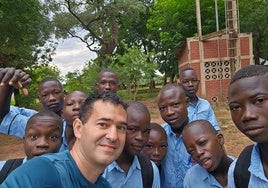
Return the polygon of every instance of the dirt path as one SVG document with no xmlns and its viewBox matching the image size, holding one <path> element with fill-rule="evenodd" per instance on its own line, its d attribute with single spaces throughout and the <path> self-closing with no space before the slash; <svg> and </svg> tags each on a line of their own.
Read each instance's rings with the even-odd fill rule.
<svg viewBox="0 0 268 188">
<path fill-rule="evenodd" d="M 221 104 L 218 106 L 213 106 L 216 115 L 225 139 L 225 147 L 228 154 L 237 157 L 243 148 L 247 145 L 253 143 L 249 139 L 239 132 L 232 122 L 228 108 L 226 104 Z M 11 158 L 23 157 L 24 156 L 22 140 L 17 138 L 0 134 L 0 160 L 5 160 Z M 162 124 L 163 122 L 158 111 L 155 98 L 140 101 L 147 105 L 150 111 L 151 115 L 152 122 L 156 122 L 157 123 Z"/>
<path fill-rule="evenodd" d="M 24 152 L 23 148 L 22 139 L 18 139 L 18 138 L 12 136 L 8 136 L 3 134 L 0 134 L 0 161 L 2 160 L 6 160 L 6 159 L 22 157 L 24 156 Z"/>
</svg>

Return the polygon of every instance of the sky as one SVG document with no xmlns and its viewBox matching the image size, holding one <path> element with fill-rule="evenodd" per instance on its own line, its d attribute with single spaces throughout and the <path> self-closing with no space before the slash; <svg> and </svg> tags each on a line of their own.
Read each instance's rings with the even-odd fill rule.
<svg viewBox="0 0 268 188">
<path fill-rule="evenodd" d="M 51 64 L 55 65 L 60 69 L 61 73 L 61 75 L 65 75 L 69 72 L 73 72 L 77 70 L 81 71 L 86 62 L 90 59 L 94 59 L 96 56 L 96 54 L 92 52 L 87 48 L 85 44 L 78 39 L 74 38 L 69 38 L 71 39 L 60 40 L 55 52 L 55 55 L 52 56 L 52 60 L 53 59 Z"/>
<path fill-rule="evenodd" d="M 52 60 L 53 59 L 51 63 L 52 65 L 56 65 L 60 70 L 61 71 L 61 75 L 64 76 L 69 72 L 73 72 L 77 70 L 81 71 L 85 64 L 88 60 L 97 58 L 96 57 L 96 53 L 89 51 L 85 44 L 78 39 L 76 38 L 68 38 L 70 39 L 60 40 L 55 52 L 55 55 L 52 56 Z M 162 75 L 159 71 L 155 70 L 158 75 Z"/>
</svg>

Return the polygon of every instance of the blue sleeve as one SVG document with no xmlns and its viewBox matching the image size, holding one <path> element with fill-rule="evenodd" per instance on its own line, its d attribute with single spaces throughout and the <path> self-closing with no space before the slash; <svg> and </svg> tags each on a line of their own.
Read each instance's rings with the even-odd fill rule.
<svg viewBox="0 0 268 188">
<path fill-rule="evenodd" d="M 27 111 L 24 107 L 22 111 L 22 108 L 15 107 L 11 107 L 13 108 L 10 108 L 10 112 L 7 114 L 5 116 L 2 121 L 0 125 L 0 132 L 4 134 L 15 136 L 20 138 L 24 138 L 23 137 L 25 133 L 25 130 L 27 122 L 31 116 L 38 112 L 30 109 L 27 109 L 30 111 Z"/>
<path fill-rule="evenodd" d="M 1 171 L 6 162 L 7 161 L 0 161 L 0 171 Z"/>
<path fill-rule="evenodd" d="M 235 188 L 234 177 L 234 169 L 236 164 L 236 160 L 234 160 L 231 164 L 228 170 L 228 186 L 226 187 L 231 188 Z"/>
<path fill-rule="evenodd" d="M 161 183 L 160 182 L 160 177 L 158 168 L 155 164 L 155 163 L 151 161 L 151 162 L 153 169 L 153 174 L 154 176 L 152 188 L 160 188 Z"/>
<path fill-rule="evenodd" d="M 219 124 L 218 124 L 216 116 L 211 106 L 211 104 L 209 108 L 209 113 L 208 120 L 213 126 L 218 132 L 220 129 Z"/>
<path fill-rule="evenodd" d="M 10 111 L 12 111 L 21 115 L 25 116 L 30 117 L 35 114 L 37 113 L 37 111 L 32 109 L 25 108 L 23 107 L 11 106 L 10 109 Z"/>
<path fill-rule="evenodd" d="M 25 163 L 12 172 L 1 185 L 0 187 L 3 188 L 19 187 L 24 188 L 33 188 L 44 187 L 59 188 L 61 187 L 59 174 L 52 162 L 45 158 L 41 157 L 36 157 Z"/>
<path fill-rule="evenodd" d="M 183 188 L 190 188 L 191 186 L 191 178 L 190 169 L 188 170 L 187 171 L 184 178 L 183 183 Z"/>
</svg>

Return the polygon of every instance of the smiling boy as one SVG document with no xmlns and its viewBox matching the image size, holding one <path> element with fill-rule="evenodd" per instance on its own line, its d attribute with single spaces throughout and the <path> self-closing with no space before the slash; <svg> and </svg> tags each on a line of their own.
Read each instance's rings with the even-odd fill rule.
<svg viewBox="0 0 268 188">
<path fill-rule="evenodd" d="M 127 115 L 128 113 L 127 124 L 127 128 L 126 143 L 123 151 L 119 158 L 107 167 L 103 173 L 103 177 L 106 178 L 113 188 L 142 188 L 140 187 L 149 188 L 160 188 L 160 182 L 159 173 L 157 167 L 153 162 L 148 159 L 150 167 L 153 169 L 152 173 L 152 182 L 146 181 L 151 185 L 148 185 L 142 177 L 142 172 L 147 170 L 142 166 L 138 156 L 146 143 L 147 143 L 149 137 L 150 127 L 149 129 L 150 121 L 150 114 L 146 106 L 139 102 L 131 101 L 126 104 L 128 104 Z"/>
<path fill-rule="evenodd" d="M 159 111 L 162 118 L 165 122 L 162 126 L 165 130 L 167 135 L 168 145 L 166 156 L 162 162 L 161 167 L 161 187 L 175 187 L 179 188 L 183 187 L 183 180 L 186 172 L 193 164 L 192 158 L 188 153 L 183 143 L 181 134 L 184 128 L 189 122 L 187 108 L 189 104 L 189 98 L 186 97 L 183 87 L 179 84 L 166 84 L 160 91 L 157 98 L 157 102 Z"/>
</svg>

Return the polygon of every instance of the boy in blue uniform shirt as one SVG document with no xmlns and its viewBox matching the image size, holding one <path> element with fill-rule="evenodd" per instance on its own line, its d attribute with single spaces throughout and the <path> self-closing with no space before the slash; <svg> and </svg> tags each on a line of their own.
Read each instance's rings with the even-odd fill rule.
<svg viewBox="0 0 268 188">
<path fill-rule="evenodd" d="M 184 179 L 184 188 L 193 188 L 197 187 L 202 188 L 212 187 L 219 188 L 227 187 L 227 179 L 228 169 L 233 160 L 233 158 L 227 156 L 225 151 L 224 144 L 224 139 L 222 134 L 216 131 L 212 125 L 206 120 L 195 120 L 184 127 L 182 134 L 183 141 L 188 152 L 192 156 L 194 160 L 197 164 L 190 168 L 187 172 Z"/>
<path fill-rule="evenodd" d="M 167 140 L 167 136 L 165 131 L 162 126 L 156 123 L 150 123 L 150 130 L 149 139 L 147 143 L 143 149 L 142 151 L 145 155 L 146 154 L 158 167 L 160 171 L 162 161 L 166 155 L 168 145 Z"/>
<path fill-rule="evenodd" d="M 150 128 L 149 129 L 150 121 L 150 115 L 148 110 L 146 106 L 141 103 L 133 101 L 134 102 L 128 102 L 128 107 L 127 112 L 128 116 L 127 121 L 127 130 L 126 143 L 123 151 L 119 158 L 107 167 L 103 173 L 103 177 L 110 183 L 113 188 L 139 188 L 143 187 L 142 171 L 147 169 L 141 169 L 141 165 L 139 161 L 137 156 L 141 151 L 148 140 L 149 136 Z M 156 188 L 160 187 L 160 182 L 159 173 L 156 165 L 151 161 L 150 161 L 153 168 L 153 181 L 151 187 Z"/>
<path fill-rule="evenodd" d="M 206 100 L 197 96 L 196 93 L 197 93 L 200 81 L 197 76 L 197 75 L 196 71 L 192 68 L 185 68 L 180 71 L 180 76 L 179 74 L 180 81 L 185 91 L 187 97 L 189 97 L 190 101 L 188 108 L 188 113 L 189 121 L 192 121 L 200 119 L 208 120 L 214 127 L 218 132 L 220 129 L 217 119 L 213 110 L 209 102 Z"/>
<path fill-rule="evenodd" d="M 9 173 L 22 164 L 34 157 L 42 155 L 46 153 L 57 153 L 61 147 L 62 139 L 63 126 L 62 125 L 62 119 L 58 115 L 51 111 L 45 110 L 47 111 L 42 111 L 32 116 L 27 123 L 23 140 L 24 150 L 26 156 L 23 160 L 22 159 L 13 159 L 6 161 L 0 161 L 0 184 Z M 15 164 L 11 161 L 16 162 L 16 166 L 12 166 Z"/>
<path fill-rule="evenodd" d="M 260 65 L 252 65 L 243 68 L 236 72 L 232 78 L 230 83 L 228 95 L 228 101 L 232 119 L 237 128 L 244 134 L 253 141 L 256 142 L 253 147 L 250 153 L 250 161 L 248 164 L 244 163 L 243 166 L 248 166 L 249 179 L 242 179 L 242 182 L 248 182 L 248 187 L 253 188 L 268 187 L 268 117 L 267 113 L 268 109 L 268 67 Z M 229 168 L 228 177 L 228 188 L 238 187 L 240 185 L 235 185 L 234 174 L 234 169 L 236 165 L 236 161 L 234 161 Z M 239 175 L 236 179 L 240 178 Z"/>
<path fill-rule="evenodd" d="M 194 164 L 192 158 L 188 153 L 183 143 L 181 134 L 184 128 L 188 123 L 188 113 L 187 108 L 190 100 L 186 96 L 184 90 L 182 86 L 178 84 L 166 84 L 160 91 L 157 98 L 158 108 L 160 112 L 161 117 L 166 123 L 162 125 L 165 130 L 167 134 L 168 147 L 166 156 L 162 162 L 161 167 L 161 187 L 167 188 L 171 187 L 182 188 L 183 186 L 183 181 L 186 171 Z"/>
</svg>

